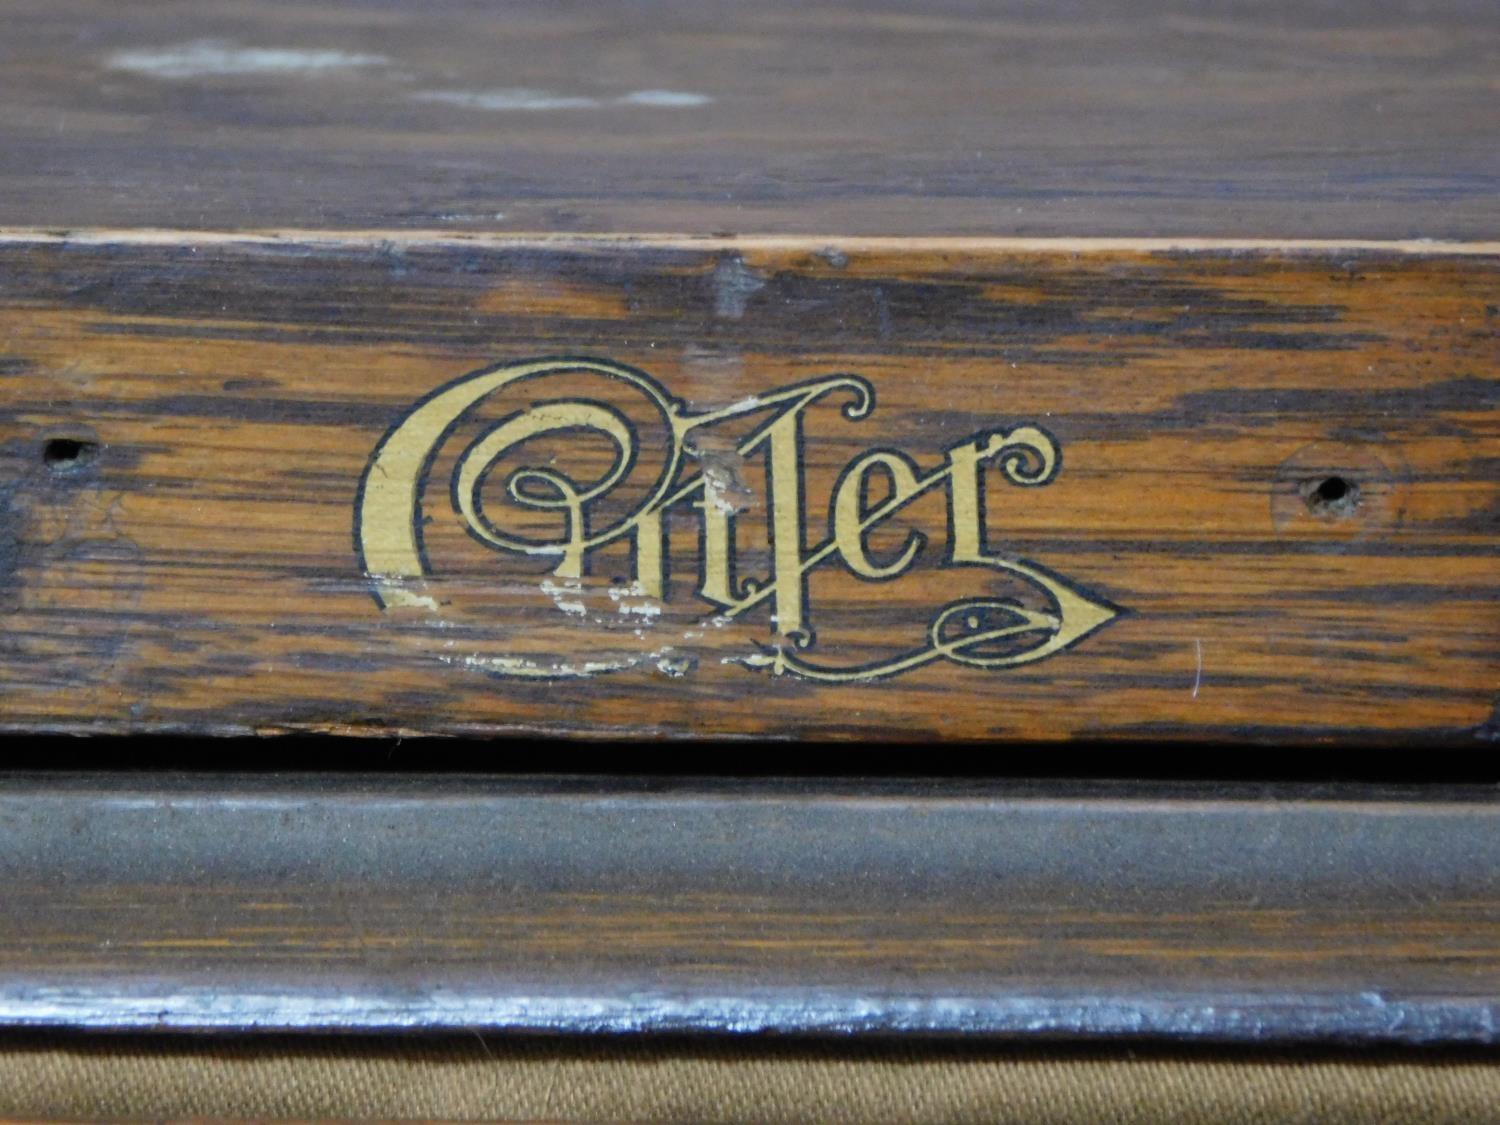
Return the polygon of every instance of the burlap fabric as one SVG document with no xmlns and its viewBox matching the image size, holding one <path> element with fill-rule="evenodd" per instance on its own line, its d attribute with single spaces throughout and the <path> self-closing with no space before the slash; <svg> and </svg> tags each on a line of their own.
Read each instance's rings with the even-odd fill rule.
<svg viewBox="0 0 1500 1125">
<path fill-rule="evenodd" d="M 1482 1053 L 1213 1051 L 1153 1048 L 1020 1048 L 966 1044 L 760 1040 L 372 1039 L 31 1037 L 0 1039 L 0 1111 L 11 1117 L 341 1117 L 719 1122 L 1205 1122 L 1496 1122 L 1500 1114 L 1500 1056 Z"/>
</svg>

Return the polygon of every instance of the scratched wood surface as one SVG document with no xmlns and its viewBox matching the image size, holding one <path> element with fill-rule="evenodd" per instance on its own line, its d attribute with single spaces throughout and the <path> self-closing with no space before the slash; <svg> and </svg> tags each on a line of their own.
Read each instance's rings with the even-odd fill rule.
<svg viewBox="0 0 1500 1125">
<path fill-rule="evenodd" d="M 1500 255 L 1487 246 L 1206 249 L 955 241 L 601 240 L 336 236 L 43 235 L 12 231 L 0 245 L 1 721 L 8 730 L 245 732 L 275 730 L 894 739 L 1196 739 L 1479 747 L 1492 738 L 1500 658 L 1497 588 Z"/>
<path fill-rule="evenodd" d="M 360 0 L 7 0 L 0 58 L 0 225 L 232 228 L 435 228 L 504 231 L 989 235 L 1495 238 L 1500 165 L 1494 74 L 1500 69 L 1500 9 L 1490 0 L 1384 0 L 1357 4 L 1224 0 L 1208 6 L 1162 0 L 923 0 L 669 0 L 647 4 Z"/>
</svg>

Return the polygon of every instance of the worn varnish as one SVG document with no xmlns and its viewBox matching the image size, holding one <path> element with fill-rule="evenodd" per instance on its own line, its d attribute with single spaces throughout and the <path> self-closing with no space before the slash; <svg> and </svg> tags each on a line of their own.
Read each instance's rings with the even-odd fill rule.
<svg viewBox="0 0 1500 1125">
<path fill-rule="evenodd" d="M 923 0 L 662 0 L 630 6 L 510 0 L 501 8 L 468 0 L 209 0 L 121 5 L 92 0 L 8 0 L 0 61 L 0 225 L 216 229 L 291 227 L 595 233 L 1146 236 L 1494 239 L 1498 228 L 1500 23 L 1493 0 L 1390 0 L 1356 5 L 1230 0 L 1207 7 L 1165 0 Z"/>
<path fill-rule="evenodd" d="M 1204 245 L 827 239 L 586 239 L 11 232 L 0 245 L 3 723 L 12 730 L 245 732 L 287 730 L 976 739 L 1178 738 L 1474 746 L 1491 739 L 1500 665 L 1497 587 L 1500 251 L 1484 244 Z"/>
</svg>

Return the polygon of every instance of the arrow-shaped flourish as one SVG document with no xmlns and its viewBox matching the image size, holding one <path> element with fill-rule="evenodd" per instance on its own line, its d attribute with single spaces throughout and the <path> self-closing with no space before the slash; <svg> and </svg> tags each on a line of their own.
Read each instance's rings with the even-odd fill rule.
<svg viewBox="0 0 1500 1125">
<path fill-rule="evenodd" d="M 789 674 L 822 682 L 861 682 L 894 676 L 939 660 L 988 669 L 1007 668 L 1034 662 L 1067 648 L 1114 619 L 1121 612 L 1117 607 L 1093 598 L 1041 568 L 1010 560 L 990 559 L 987 564 L 1018 575 L 1046 591 L 1053 604 L 1049 611 L 1030 610 L 1013 602 L 983 597 L 952 603 L 939 610 L 929 625 L 926 645 L 886 661 L 845 668 L 825 666 L 801 658 L 784 646 L 764 646 L 761 651 L 734 660 L 748 667 L 769 669 L 775 675 Z M 1003 642 L 1035 633 L 1036 641 L 1019 649 Z"/>
</svg>

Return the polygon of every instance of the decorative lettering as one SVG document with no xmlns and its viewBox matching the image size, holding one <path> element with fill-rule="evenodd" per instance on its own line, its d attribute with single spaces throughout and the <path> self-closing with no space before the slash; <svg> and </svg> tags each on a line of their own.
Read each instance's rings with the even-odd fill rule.
<svg viewBox="0 0 1500 1125">
<path fill-rule="evenodd" d="M 984 430 L 947 448 L 940 463 L 927 469 L 901 449 L 873 448 L 852 459 L 831 490 L 826 531 L 817 535 L 805 496 L 804 442 L 810 408 L 824 399 L 839 404 L 846 420 L 866 419 L 876 407 L 873 387 L 860 376 L 839 373 L 754 396 L 726 407 L 694 413 L 644 372 L 603 359 L 562 357 L 499 365 L 458 378 L 418 403 L 380 440 L 363 478 L 356 511 L 355 544 L 381 607 L 436 607 L 421 585 L 430 572 L 424 550 L 421 496 L 435 459 L 459 422 L 501 390 L 525 385 L 531 404 L 483 430 L 458 456 L 449 487 L 454 509 L 474 538 L 498 553 L 542 558 L 564 586 L 584 578 L 591 556 L 614 543 L 631 547 L 633 593 L 661 600 L 668 584 L 667 514 L 688 513 L 700 526 L 695 596 L 728 621 L 767 605 L 774 637 L 735 659 L 747 667 L 824 682 L 871 682 L 940 661 L 994 670 L 1032 663 L 1068 648 L 1110 621 L 1120 611 L 1037 564 L 993 552 L 986 541 L 985 503 L 990 471 L 1007 485 L 1033 489 L 1050 483 L 1061 468 L 1061 451 L 1054 437 L 1032 423 Z M 1041 608 L 998 596 L 957 600 L 936 607 L 924 634 L 900 655 L 849 668 L 817 656 L 808 577 L 821 567 L 841 567 L 867 583 L 897 580 L 933 550 L 929 533 L 911 529 L 897 546 L 873 547 L 872 533 L 921 496 L 945 492 L 948 512 L 943 568 L 986 567 L 1039 591 Z M 712 471 L 686 469 L 695 440 L 738 417 L 754 423 L 733 445 L 735 456 L 764 460 L 769 568 L 765 576 L 737 577 L 736 525 L 741 516 Z M 575 439 L 583 434 L 613 449 L 608 469 L 585 481 L 552 463 L 522 465 L 504 479 L 503 495 L 516 512 L 552 513 L 554 534 L 538 538 L 492 517 L 482 503 L 488 478 L 502 459 L 533 438 Z M 602 519 L 597 515 L 638 471 L 642 448 L 620 396 L 633 394 L 667 434 L 660 467 L 630 506 Z M 565 393 L 547 399 L 548 382 L 583 375 L 603 378 L 612 394 L 611 402 Z M 501 674 L 535 674 L 528 660 L 491 662 Z M 591 675 L 608 669 L 580 659 L 558 674 Z"/>
</svg>

